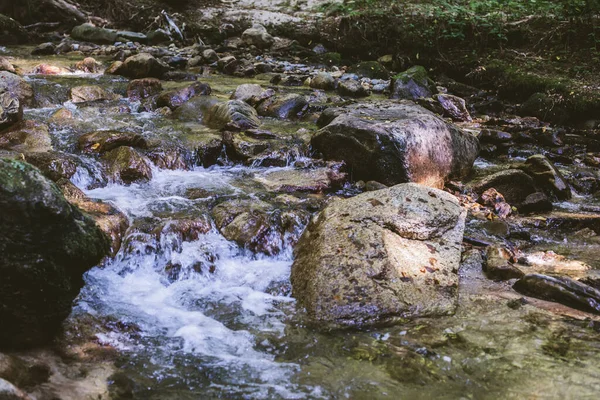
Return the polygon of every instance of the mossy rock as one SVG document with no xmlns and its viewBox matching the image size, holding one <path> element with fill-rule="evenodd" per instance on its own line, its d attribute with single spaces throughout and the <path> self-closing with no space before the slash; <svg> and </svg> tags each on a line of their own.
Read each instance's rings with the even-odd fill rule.
<svg viewBox="0 0 600 400">
<path fill-rule="evenodd" d="M 0 14 L 0 45 L 10 45 L 21 44 L 26 43 L 29 39 L 27 31 L 17 21 L 2 14 Z"/>
<path fill-rule="evenodd" d="M 435 84 L 429 77 L 425 68 L 421 66 L 413 66 L 407 70 L 398 74 L 392 78 L 391 93 L 390 97 L 396 99 L 410 99 L 415 100 L 421 98 L 425 98 L 430 97 L 437 92 Z"/>
<path fill-rule="evenodd" d="M 316 55 L 312 58 L 313 62 L 330 66 L 338 66 L 343 64 L 342 54 L 335 52 L 327 52 L 327 53 Z"/>
<path fill-rule="evenodd" d="M 360 76 L 369 78 L 374 79 L 387 79 L 391 76 L 389 72 L 383 65 L 376 61 L 365 61 L 357 64 L 351 67 L 349 72 L 354 73 Z"/>
</svg>

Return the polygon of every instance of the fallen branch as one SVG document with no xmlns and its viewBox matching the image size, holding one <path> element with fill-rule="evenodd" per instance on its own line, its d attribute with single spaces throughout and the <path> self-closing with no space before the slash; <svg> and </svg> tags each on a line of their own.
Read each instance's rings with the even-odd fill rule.
<svg viewBox="0 0 600 400">
<path fill-rule="evenodd" d="M 52 28 L 56 27 L 60 25 L 60 22 L 40 22 L 29 25 L 23 27 L 28 30 L 42 27 L 46 28 Z"/>
</svg>

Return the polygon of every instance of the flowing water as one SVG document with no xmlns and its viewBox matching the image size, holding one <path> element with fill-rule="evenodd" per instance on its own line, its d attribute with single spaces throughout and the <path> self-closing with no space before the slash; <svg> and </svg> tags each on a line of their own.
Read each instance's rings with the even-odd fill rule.
<svg viewBox="0 0 600 400">
<path fill-rule="evenodd" d="M 410 321 L 394 326 L 358 331 L 323 332 L 311 327 L 291 296 L 289 277 L 293 258 L 291 237 L 284 240 L 282 251 L 273 256 L 257 254 L 223 238 L 210 218 L 210 210 L 218 199 L 251 199 L 271 202 L 277 209 L 276 194 L 268 192 L 254 179 L 268 168 L 234 165 L 225 158 L 217 166 L 187 170 L 162 170 L 155 167 L 150 182 L 125 185 L 105 181 L 94 158 L 80 155 L 81 165 L 72 181 L 90 197 L 112 203 L 127 215 L 131 226 L 117 255 L 85 274 L 85 285 L 67 325 L 86 324 L 90 315 L 94 322 L 89 326 L 99 344 L 117 349 L 116 371 L 109 380 L 112 398 L 165 399 L 245 398 L 349 398 L 356 399 L 403 398 L 458 398 L 481 399 L 512 398 L 595 398 L 600 391 L 600 333 L 598 322 L 547 311 L 530 305 L 510 308 L 506 304 L 518 297 L 503 284 L 486 280 L 477 268 L 463 268 L 459 311 L 452 317 Z M 43 121 L 62 105 L 73 111 L 77 121 L 66 127 L 50 126 L 55 149 L 73 153 L 78 135 L 94 130 L 107 129 L 135 131 L 149 138 L 164 138 L 183 144 L 192 133 L 206 127 L 177 123 L 159 115 L 144 113 L 118 113 L 105 105 L 77 106 L 60 97 L 72 86 L 91 81 L 121 92 L 126 84 L 122 79 L 93 75 L 28 78 L 36 88 L 45 87 L 60 104 L 27 110 L 26 117 Z M 188 241 L 168 227 L 185 216 L 204 217 L 211 225 L 209 230 Z M 243 80 L 230 77 L 207 79 L 218 97 L 225 98 Z M 303 128 L 315 129 L 311 122 L 286 123 L 266 120 L 268 127 L 288 132 Z M 578 241 L 578 253 L 597 263 L 598 246 L 585 250 Z M 540 232 L 539 248 L 552 247 L 556 240 Z M 189 191 L 201 189 L 205 195 L 200 198 L 190 198 Z M 122 99 L 118 106 L 137 107 Z M 346 196 L 347 190 L 324 195 Z M 483 161 L 477 168 L 490 168 Z"/>
</svg>

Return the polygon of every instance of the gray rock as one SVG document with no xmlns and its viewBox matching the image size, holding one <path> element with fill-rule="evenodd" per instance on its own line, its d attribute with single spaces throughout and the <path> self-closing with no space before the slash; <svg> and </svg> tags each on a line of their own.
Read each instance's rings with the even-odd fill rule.
<svg viewBox="0 0 600 400">
<path fill-rule="evenodd" d="M 148 43 L 152 45 L 164 43 L 172 41 L 170 34 L 166 31 L 162 29 L 158 29 L 148 33 L 146 36 L 147 36 Z"/>
<path fill-rule="evenodd" d="M 208 62 L 215 62 L 219 60 L 219 57 L 215 50 L 209 49 L 207 49 L 202 52 L 202 58 Z"/>
<path fill-rule="evenodd" d="M 473 121 L 467 109 L 465 100 L 459 97 L 447 94 L 439 94 L 435 96 L 437 100 L 440 104 L 443 110 L 443 114 L 451 118 L 452 120 L 464 122 L 465 121 Z"/>
<path fill-rule="evenodd" d="M 282 119 L 293 119 L 302 116 L 308 107 L 308 99 L 304 95 L 292 93 L 289 93 L 284 95 L 276 95 L 268 98 L 261 102 L 257 107 L 258 114 L 262 116 L 272 117 Z"/>
<path fill-rule="evenodd" d="M 73 103 L 79 103 L 83 102 L 94 101 L 113 100 L 119 97 L 113 93 L 107 91 L 101 87 L 96 85 L 87 85 L 85 86 L 77 86 L 70 89 L 70 98 Z"/>
<path fill-rule="evenodd" d="M 525 201 L 526 197 L 538 191 L 536 190 L 535 183 L 531 177 L 522 171 L 517 169 L 508 169 L 484 177 L 472 184 L 473 191 L 480 195 L 488 189 L 493 188 L 503 195 L 505 199 L 509 204 L 517 206 Z"/>
<path fill-rule="evenodd" d="M 124 39 L 124 41 L 138 42 L 144 44 L 148 42 L 148 38 L 145 34 L 137 32 L 125 31 L 117 31 L 116 33 L 118 38 L 120 39 Z"/>
<path fill-rule="evenodd" d="M 261 123 L 257 116 L 256 110 L 250 106 L 248 104 L 238 100 L 230 100 L 226 102 L 216 104 L 207 111 L 204 118 L 204 122 L 207 126 L 219 129 L 226 128 L 236 130 L 257 128 Z"/>
<path fill-rule="evenodd" d="M 338 83 L 337 91 L 341 96 L 354 97 L 352 98 L 366 97 L 370 95 L 370 92 L 357 81 L 355 80 L 345 80 Z"/>
<path fill-rule="evenodd" d="M 324 90 L 330 90 L 334 89 L 335 85 L 335 80 L 331 74 L 326 72 L 320 72 L 312 78 L 310 82 L 310 87 L 312 88 Z"/>
<path fill-rule="evenodd" d="M 152 179 L 152 171 L 150 161 L 133 148 L 126 146 L 121 146 L 104 154 L 102 158 L 108 163 L 109 172 L 113 180 L 127 184 L 143 181 L 147 181 Z"/>
<path fill-rule="evenodd" d="M 460 261 L 461 246 L 466 214 L 454 196 L 442 191 L 415 184 L 402 184 L 387 189 L 364 193 L 355 197 L 330 203 L 308 226 L 294 250 L 295 258 L 291 275 L 293 295 L 313 320 L 321 326 L 345 326 L 358 327 L 408 317 L 451 315 L 456 308 L 458 296 L 458 269 Z"/>
<path fill-rule="evenodd" d="M 434 82 L 428 77 L 427 72 L 422 66 L 415 66 L 393 77 L 391 84 L 391 93 L 390 97 L 394 99 L 410 99 L 415 100 L 419 98 L 423 98 L 430 97 L 437 92 Z"/>
<path fill-rule="evenodd" d="M 230 98 L 233 100 L 238 100 L 243 101 L 251 105 L 255 105 L 260 101 L 268 97 L 267 91 L 257 84 L 243 84 L 238 86 Z"/>
<path fill-rule="evenodd" d="M 92 220 L 66 201 L 57 186 L 45 177 L 34 167 L 24 162 L 0 159 L 0 207 L 3 211 L 0 215 L 0 326 L 0 345 L 4 347 L 29 347 L 44 343 L 51 339 L 71 310 L 71 304 L 83 284 L 82 274 L 99 262 L 109 249 L 109 241 Z"/>
<path fill-rule="evenodd" d="M 18 98 L 20 103 L 24 106 L 28 106 L 32 104 L 33 98 L 33 89 L 24 79 L 17 75 L 6 71 L 0 71 L 0 93 L 8 92 L 14 95 Z"/>
<path fill-rule="evenodd" d="M 4 93 L 0 93 L 0 131 L 7 128 L 12 125 L 22 120 L 23 112 L 23 108 L 18 98 L 14 95 L 5 91 Z"/>
<path fill-rule="evenodd" d="M 170 67 L 165 63 L 155 58 L 151 55 L 147 53 L 140 53 L 126 59 L 121 66 L 117 69 L 116 74 L 124 76 L 133 79 L 137 79 L 150 77 L 157 78 L 162 78 L 164 74 L 170 70 Z"/>
<path fill-rule="evenodd" d="M 275 41 L 273 37 L 267 31 L 265 27 L 259 24 L 255 24 L 250 28 L 245 30 L 242 34 L 242 39 L 246 44 L 255 46 L 262 49 L 271 47 Z"/>
<path fill-rule="evenodd" d="M 381 101 L 324 110 L 317 124 L 322 127 L 312 139 L 311 143 L 314 149 L 322 153 L 325 158 L 331 160 L 345 161 L 355 180 L 375 180 L 387 185 L 392 185 L 405 182 L 415 182 L 434 187 L 442 187 L 447 179 L 465 177 L 470 171 L 473 163 L 478 154 L 479 146 L 477 138 L 444 121 L 425 109 L 409 101 Z"/>
<path fill-rule="evenodd" d="M 43 43 L 37 46 L 33 49 L 31 54 L 34 55 L 50 55 L 55 54 L 56 46 L 52 43 L 47 42 L 49 43 Z"/>
<path fill-rule="evenodd" d="M 545 192 L 556 197 L 560 200 L 566 200 L 571 198 L 571 190 L 569 184 L 548 158 L 540 154 L 529 157 L 526 161 L 524 167 L 524 171 L 533 178 L 536 184 Z"/>
<path fill-rule="evenodd" d="M 84 24 L 74 27 L 71 32 L 71 36 L 73 39 L 100 44 L 112 44 L 116 41 L 118 36 L 117 31 L 110 29 L 103 28 L 94 26 L 93 24 L 88 23 L 84 23 Z"/>
</svg>

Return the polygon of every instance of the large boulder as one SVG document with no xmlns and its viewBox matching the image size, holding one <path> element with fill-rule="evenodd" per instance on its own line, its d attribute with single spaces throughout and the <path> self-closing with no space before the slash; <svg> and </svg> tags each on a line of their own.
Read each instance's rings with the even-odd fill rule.
<svg viewBox="0 0 600 400">
<path fill-rule="evenodd" d="M 13 348 L 38 345 L 51 339 L 70 312 L 72 302 L 83 284 L 82 274 L 99 262 L 109 250 L 109 241 L 92 220 L 66 201 L 57 186 L 29 164 L 13 160 L 0 159 L 0 219 L 0 327 L 0 346 Z"/>
<path fill-rule="evenodd" d="M 295 258 L 291 274 L 293 295 L 306 310 L 311 320 L 323 326 L 346 326 L 355 327 L 390 321 L 398 318 L 448 315 L 455 311 L 458 295 L 458 269 L 460 261 L 462 240 L 466 214 L 454 196 L 442 191 L 411 183 L 366 193 L 348 199 L 332 201 L 308 226 L 294 250 Z"/>
<path fill-rule="evenodd" d="M 374 180 L 389 185 L 407 182 L 414 182 L 434 187 L 443 187 L 445 181 L 451 178 L 462 178 L 468 174 L 479 151 L 479 144 L 476 137 L 441 119 L 429 111 L 409 101 L 382 101 L 327 109 L 319 119 L 318 123 L 321 128 L 312 139 L 311 143 L 314 149 L 322 153 L 325 159 L 345 161 L 355 179 Z"/>
</svg>

